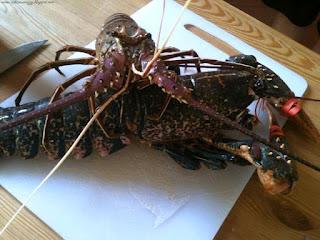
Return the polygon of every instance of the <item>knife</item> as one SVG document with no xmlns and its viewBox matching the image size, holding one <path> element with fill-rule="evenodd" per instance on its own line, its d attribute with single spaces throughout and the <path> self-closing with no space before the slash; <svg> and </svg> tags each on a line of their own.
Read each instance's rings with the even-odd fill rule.
<svg viewBox="0 0 320 240">
<path fill-rule="evenodd" d="M 216 37 L 202 29 L 192 24 L 186 24 L 184 25 L 185 29 L 186 29 L 204 40 L 217 48 L 221 50 L 230 56 L 237 55 L 241 53 L 241 52 L 236 49 L 224 41 Z"/>
<path fill-rule="evenodd" d="M 38 41 L 34 41 L 29 43 L 22 44 L 13 49 L 10 49 L 4 52 L 0 53 L 0 74 L 16 64 L 35 51 L 40 47 L 48 41 L 46 40 L 42 40 Z"/>
</svg>

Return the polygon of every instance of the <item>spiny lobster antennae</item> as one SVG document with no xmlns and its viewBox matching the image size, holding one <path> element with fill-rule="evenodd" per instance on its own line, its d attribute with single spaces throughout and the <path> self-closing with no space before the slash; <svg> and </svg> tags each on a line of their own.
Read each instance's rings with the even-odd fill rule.
<svg viewBox="0 0 320 240">
<path fill-rule="evenodd" d="M 162 14 L 160 22 L 159 33 L 158 31 L 157 41 L 155 49 L 154 56 L 156 55 L 159 45 L 161 32 L 162 30 L 163 21 L 165 12 L 165 0 L 163 0 L 163 5 Z"/>
<path fill-rule="evenodd" d="M 200 107 L 197 102 L 193 99 L 188 99 L 188 104 L 202 111 L 212 117 L 218 121 L 222 122 L 227 125 L 235 129 L 248 136 L 249 136 L 258 141 L 273 149 L 286 155 L 292 159 L 317 171 L 320 172 L 320 166 L 318 166 L 303 159 L 295 155 L 290 153 L 287 149 L 282 149 L 264 138 L 256 134 L 250 130 L 245 128 L 238 123 L 230 119 L 215 111 L 211 108 L 205 104 L 201 104 Z"/>
<path fill-rule="evenodd" d="M 317 99 L 305 97 L 295 97 L 297 96 L 293 97 L 293 98 L 298 99 L 305 101 L 311 101 L 320 102 L 320 99 Z"/>
<path fill-rule="evenodd" d="M 169 33 L 162 46 L 154 56 L 148 63 L 146 67 L 142 73 L 140 73 L 136 70 L 134 65 L 132 66 L 134 70 L 135 74 L 138 74 L 142 76 L 142 78 L 146 77 L 147 75 L 150 71 L 154 63 L 159 57 L 161 53 L 166 46 L 169 40 L 177 26 L 185 11 L 191 2 L 193 0 L 187 0 L 182 9 L 175 23 L 172 27 Z"/>
</svg>

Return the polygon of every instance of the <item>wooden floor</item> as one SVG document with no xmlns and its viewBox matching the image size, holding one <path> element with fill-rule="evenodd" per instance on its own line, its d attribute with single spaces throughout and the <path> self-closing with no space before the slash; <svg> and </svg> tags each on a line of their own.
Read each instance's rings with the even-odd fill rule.
<svg viewBox="0 0 320 240">
<path fill-rule="evenodd" d="M 271 8 L 266 5 L 260 0 L 246 0 L 242 1 L 236 0 L 225 0 L 225 1 L 243 11 L 253 17 L 268 25 L 273 28 L 316 52 L 320 54 L 320 36 L 317 30 L 317 21 L 306 27 L 300 27 L 295 25 L 289 21 L 287 17 L 278 11 Z"/>
</svg>

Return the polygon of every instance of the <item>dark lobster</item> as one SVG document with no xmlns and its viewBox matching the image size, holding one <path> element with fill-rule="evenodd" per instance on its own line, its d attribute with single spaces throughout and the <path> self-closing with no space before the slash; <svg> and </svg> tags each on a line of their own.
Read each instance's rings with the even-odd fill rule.
<svg viewBox="0 0 320 240">
<path fill-rule="evenodd" d="M 57 60 L 63 51 L 83 51 L 93 56 L 89 58 L 70 60 L 59 60 L 44 66 L 33 74 L 16 99 L 18 106 L 24 92 L 39 73 L 44 70 L 55 68 L 60 72 L 58 66 L 74 64 L 94 64 L 94 67 L 79 74 L 58 87 L 50 101 L 46 100 L 10 109 L 1 109 L 1 135 L 0 144 L 2 152 L 12 154 L 17 147 L 25 158 L 32 157 L 38 153 L 41 138 L 43 147 L 55 158 L 61 157 L 72 141 L 91 116 L 103 102 L 108 101 L 108 107 L 96 121 L 96 125 L 91 130 L 82 140 L 77 149 L 78 157 L 84 157 L 90 153 L 94 144 L 103 154 L 117 150 L 127 143 L 126 134 L 132 134 L 149 143 L 154 147 L 165 151 L 185 168 L 198 169 L 201 162 L 213 169 L 220 169 L 226 167 L 225 160 L 240 164 L 249 162 L 257 167 L 261 181 L 270 193 L 287 192 L 297 179 L 296 171 L 285 144 L 283 135 L 279 127 L 273 127 L 269 142 L 250 131 L 253 120 L 245 108 L 256 98 L 264 98 L 272 105 L 278 108 L 294 96 L 290 90 L 281 79 L 264 66 L 258 65 L 253 56 L 243 56 L 229 59 L 237 63 L 206 59 L 200 59 L 194 51 L 177 52 L 174 48 L 167 48 L 156 62 L 149 64 L 154 52 L 154 44 L 149 33 L 142 29 L 129 17 L 123 14 L 115 14 L 108 19 L 96 42 L 96 51 L 70 46 L 58 51 Z M 235 128 L 252 137 L 251 141 L 240 141 L 227 139 L 220 130 Z M 81 90 L 61 97 L 63 90 L 78 80 L 91 75 L 91 79 Z M 179 76 L 179 67 L 182 64 L 189 67 L 195 67 L 198 71 L 206 67 L 215 69 L 215 71 L 194 74 L 189 76 Z M 148 69 L 148 76 L 132 74 L 131 65 L 140 70 Z M 175 59 L 175 57 L 192 56 L 187 59 Z M 30 136 L 31 142 L 26 141 L 25 136 Z"/>
</svg>

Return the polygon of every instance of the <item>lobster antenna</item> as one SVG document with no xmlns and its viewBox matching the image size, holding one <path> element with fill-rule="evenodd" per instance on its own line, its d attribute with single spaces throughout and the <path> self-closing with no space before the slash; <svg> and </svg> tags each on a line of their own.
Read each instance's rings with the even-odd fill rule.
<svg viewBox="0 0 320 240">
<path fill-rule="evenodd" d="M 165 0 L 163 0 L 163 6 L 161 19 L 160 24 L 159 30 L 157 38 L 156 48 L 155 49 L 154 56 L 155 56 L 159 46 L 161 32 L 162 30 L 163 21 L 165 12 Z"/>
<path fill-rule="evenodd" d="M 191 2 L 193 0 L 187 0 L 180 12 L 180 13 L 175 23 L 172 27 L 169 33 L 162 46 L 157 52 L 148 64 L 143 72 L 139 72 L 135 70 L 134 73 L 142 76 L 142 78 L 146 77 L 146 76 L 149 72 L 153 64 L 159 57 L 161 53 L 167 44 L 169 40 L 177 26 L 185 11 Z M 135 68 L 133 64 L 133 69 L 135 69 Z"/>
<path fill-rule="evenodd" d="M 258 135 L 252 131 L 248 129 L 245 128 L 238 123 L 232 120 L 227 117 L 222 115 L 218 112 L 214 110 L 207 105 L 206 104 L 202 104 L 199 106 L 197 102 L 192 98 L 191 98 L 189 99 L 188 100 L 188 104 L 193 107 L 207 114 L 212 117 L 216 120 L 221 122 L 237 130 L 246 135 L 251 137 L 256 140 L 268 146 L 277 151 L 281 152 L 286 155 L 292 159 L 317 171 L 320 171 L 320 166 L 315 165 L 290 153 L 286 149 L 282 149 L 274 144 L 270 142 L 266 139 Z"/>
<path fill-rule="evenodd" d="M 309 98 L 305 97 L 294 97 L 294 98 L 306 101 L 311 101 L 320 102 L 320 99 Z"/>
<path fill-rule="evenodd" d="M 129 72 L 128 77 L 126 83 L 123 88 L 113 95 L 100 107 L 98 109 L 88 122 L 79 135 L 68 150 L 55 166 L 40 183 L 28 196 L 22 203 L 21 205 L 10 219 L 2 229 L 0 232 L 0 237 L 16 218 L 19 214 L 31 200 L 33 197 L 39 190 L 48 180 L 59 168 L 64 162 L 74 149 L 77 145 L 83 136 L 87 131 L 89 128 L 93 123 L 112 101 L 114 100 L 120 95 L 124 92 L 125 92 L 128 87 L 131 74 L 130 73 L 132 72 Z"/>
</svg>

